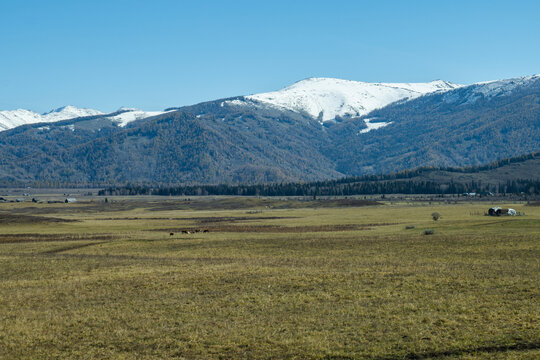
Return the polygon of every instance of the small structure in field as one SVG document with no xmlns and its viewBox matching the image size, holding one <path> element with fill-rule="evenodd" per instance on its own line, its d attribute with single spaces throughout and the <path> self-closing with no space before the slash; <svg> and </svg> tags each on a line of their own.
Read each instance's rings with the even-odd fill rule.
<svg viewBox="0 0 540 360">
<path fill-rule="evenodd" d="M 516 210 L 515 209 L 507 208 L 509 209 L 498 207 L 493 207 L 488 210 L 488 215 L 493 216 L 516 216 L 517 214 Z"/>
<path fill-rule="evenodd" d="M 65 203 L 73 203 L 77 202 L 77 199 L 75 198 L 66 198 L 65 201 Z"/>
</svg>

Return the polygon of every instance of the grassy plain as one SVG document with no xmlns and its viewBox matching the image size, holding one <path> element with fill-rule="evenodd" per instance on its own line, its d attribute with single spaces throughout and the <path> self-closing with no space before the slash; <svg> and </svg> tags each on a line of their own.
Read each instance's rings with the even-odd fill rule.
<svg viewBox="0 0 540 360">
<path fill-rule="evenodd" d="M 0 203 L 0 359 L 283 359 L 412 359 L 429 358 L 452 359 L 540 359 L 540 207 L 506 204 L 526 213 L 525 217 L 485 217 L 486 204 L 413 205 L 397 203 L 362 207 L 350 202 L 305 202 L 226 198 L 221 200 L 122 200 L 112 203 L 42 204 L 20 203 Z M 437 223 L 430 219 L 432 211 L 442 214 Z M 181 230 L 209 230 L 182 235 Z M 435 229 L 435 235 L 423 235 L 424 229 Z"/>
</svg>

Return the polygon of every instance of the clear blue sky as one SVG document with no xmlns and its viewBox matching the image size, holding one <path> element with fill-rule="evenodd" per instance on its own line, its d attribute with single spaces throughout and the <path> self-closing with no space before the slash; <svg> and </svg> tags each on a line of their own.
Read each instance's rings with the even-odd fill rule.
<svg viewBox="0 0 540 360">
<path fill-rule="evenodd" d="M 306 77 L 333 77 L 372 82 L 422 82 L 442 78 L 459 84 L 540 73 L 540 1 L 455 0 L 365 1 L 255 1 L 184 1 L 70 0 L 30 1 L 1 0 L 0 5 L 0 110 L 23 108 L 41 112 L 67 104 L 109 111 L 125 106 L 156 110 L 225 97 L 275 90 Z"/>
</svg>

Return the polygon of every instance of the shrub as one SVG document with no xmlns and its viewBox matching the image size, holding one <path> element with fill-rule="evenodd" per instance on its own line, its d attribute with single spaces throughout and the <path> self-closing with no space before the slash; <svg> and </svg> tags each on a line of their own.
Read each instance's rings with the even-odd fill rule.
<svg viewBox="0 0 540 360">
<path fill-rule="evenodd" d="M 436 221 L 440 218 L 440 214 L 437 212 L 433 212 L 431 215 L 433 220 Z"/>
<path fill-rule="evenodd" d="M 435 232 L 435 230 L 433 229 L 425 229 L 424 231 L 424 235 L 433 235 Z"/>
</svg>

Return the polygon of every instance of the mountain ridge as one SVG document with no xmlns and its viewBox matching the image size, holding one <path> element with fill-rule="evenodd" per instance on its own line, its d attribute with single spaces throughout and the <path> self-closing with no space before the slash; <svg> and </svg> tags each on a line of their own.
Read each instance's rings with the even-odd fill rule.
<svg viewBox="0 0 540 360">
<path fill-rule="evenodd" d="M 510 85 L 537 79 L 540 75 L 532 75 L 512 79 L 488 81 L 465 85 L 456 84 L 440 79 L 422 83 L 373 83 L 335 78 L 319 77 L 310 77 L 296 82 L 279 90 L 249 95 L 239 96 L 221 100 L 228 101 L 234 105 L 242 104 L 242 102 L 248 100 L 306 114 L 323 122 L 331 121 L 344 117 L 359 117 L 398 101 L 406 101 L 435 92 L 445 92 L 462 87 L 477 86 L 497 86 L 497 83 L 506 82 Z M 41 114 L 26 109 L 6 110 L 0 111 L 0 131 L 27 124 L 65 120 L 81 117 L 106 114 L 98 110 L 67 105 Z M 132 121 L 161 114 L 168 111 L 189 107 L 193 105 L 178 107 L 170 107 L 162 111 L 153 111 L 149 112 L 133 108 L 120 108 L 116 111 L 132 112 L 131 116 L 120 117 L 116 119 L 123 126 Z M 395 93 L 385 93 L 385 90 Z M 373 94 L 378 90 L 380 94 Z"/>
<path fill-rule="evenodd" d="M 122 110 L 116 113 L 64 120 L 55 123 L 26 125 L 0 132 L 0 184 L 53 183 L 98 185 L 136 183 L 176 184 L 245 183 L 307 181 L 393 172 L 424 166 L 465 166 L 476 165 L 537 150 L 540 146 L 540 77 L 510 79 L 496 83 L 461 86 L 451 90 L 426 94 L 407 101 L 400 100 L 362 116 L 339 117 L 323 123 L 306 112 L 280 108 L 241 97 L 221 99 L 174 109 L 149 117 L 123 123 L 114 117 L 127 113 Z"/>
<path fill-rule="evenodd" d="M 106 117 L 111 117 L 111 120 L 118 122 L 120 126 L 124 126 L 131 122 L 153 116 L 160 115 L 166 111 L 157 111 L 149 112 L 132 108 L 121 108 L 114 112 L 107 114 L 97 110 L 86 108 L 80 108 L 70 105 L 66 105 L 41 114 L 28 110 L 24 109 L 8 110 L 0 111 L 0 131 L 8 130 L 20 126 L 39 123 L 51 123 L 61 121 L 100 115 Z"/>
</svg>

